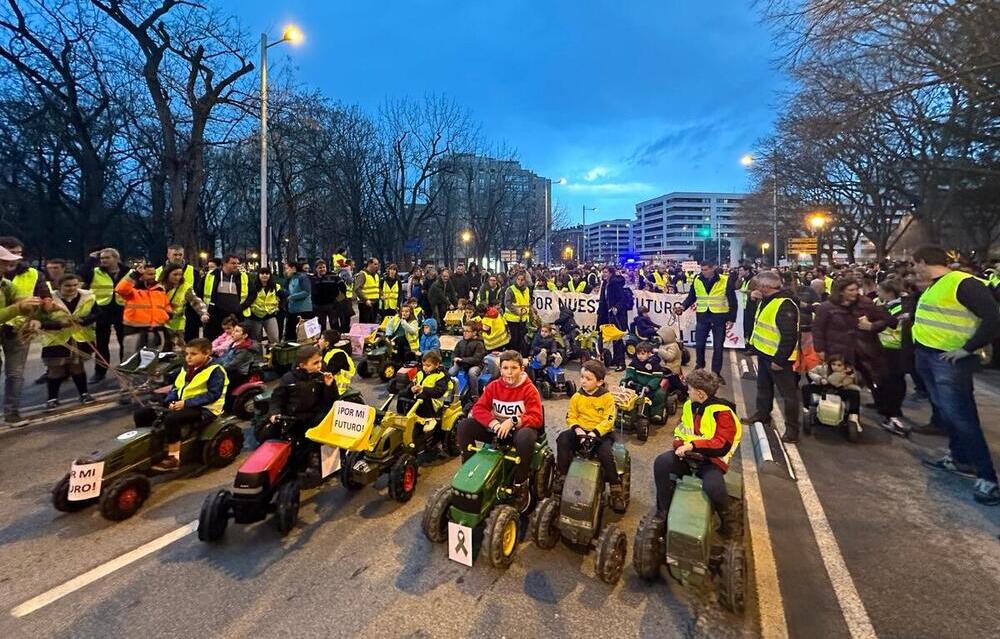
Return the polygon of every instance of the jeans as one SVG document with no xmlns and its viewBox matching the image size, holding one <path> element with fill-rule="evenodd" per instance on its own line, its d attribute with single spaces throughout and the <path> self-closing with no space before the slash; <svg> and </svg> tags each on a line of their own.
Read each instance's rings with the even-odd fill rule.
<svg viewBox="0 0 1000 639">
<path fill-rule="evenodd" d="M 250 337 L 259 343 L 265 333 L 271 346 L 278 344 L 279 338 L 279 327 L 277 317 L 270 317 L 263 319 L 252 317 L 247 320 Z"/>
<path fill-rule="evenodd" d="M 952 458 L 956 463 L 974 466 L 978 478 L 997 483 L 997 476 L 979 418 L 973 390 L 973 375 L 978 367 L 978 359 L 974 356 L 965 357 L 954 364 L 942 360 L 938 351 L 917 347 L 914 352 L 916 369 L 927 388 L 934 411 L 935 423 L 949 435 L 949 446 Z"/>
<path fill-rule="evenodd" d="M 358 309 L 359 323 L 365 323 L 370 324 L 380 322 L 379 306 L 377 301 L 373 301 L 371 305 L 359 300 L 358 305 Z"/>
<path fill-rule="evenodd" d="M 771 370 L 772 358 L 758 353 L 757 364 L 757 384 L 756 408 L 753 419 L 769 423 L 774 400 L 774 390 L 776 386 L 784 401 L 784 416 L 787 436 L 798 437 L 801 418 L 801 400 L 796 378 L 796 374 L 790 365 L 778 371 Z"/>
<path fill-rule="evenodd" d="M 482 366 L 473 366 L 465 369 L 468 375 L 468 385 L 470 396 L 479 396 L 478 382 L 482 371 Z M 459 364 L 454 364 L 448 371 L 449 376 L 455 377 L 459 371 L 463 369 Z"/>
<path fill-rule="evenodd" d="M 709 313 L 697 313 L 696 318 L 696 329 L 695 333 L 696 345 L 696 368 L 704 368 L 706 363 L 705 359 L 707 340 L 711 333 L 713 344 L 712 364 L 711 369 L 716 375 L 721 375 L 726 334 L 726 316 Z"/>
<path fill-rule="evenodd" d="M 336 309 L 335 304 L 314 305 L 313 311 L 319 322 L 321 330 L 333 329 L 337 330 Z"/>
<path fill-rule="evenodd" d="M 6 367 L 4 381 L 4 389 L 3 408 L 4 414 L 13 413 L 19 411 L 24 378 L 24 370 L 29 350 L 30 343 L 21 341 L 11 327 L 3 326 L 0 341 L 2 347 L 4 363 Z"/>
<path fill-rule="evenodd" d="M 692 469 L 688 462 L 678 457 L 672 449 L 659 455 L 655 458 L 653 466 L 654 482 L 656 489 L 657 512 L 668 513 L 677 481 L 681 476 L 692 474 Z M 728 504 L 728 494 L 722 469 L 710 461 L 705 461 L 695 464 L 695 473 L 702 481 L 702 488 L 720 518 L 724 518 Z"/>
<path fill-rule="evenodd" d="M 577 449 L 580 445 L 580 437 L 571 427 L 562 432 L 557 438 L 557 470 L 564 476 L 568 473 Z M 612 432 L 600 438 L 597 450 L 597 456 L 602 468 L 604 476 L 604 481 L 610 484 L 617 484 L 621 483 L 613 455 L 613 448 L 615 440 Z"/>
<path fill-rule="evenodd" d="M 109 305 L 100 308 L 98 318 L 95 325 L 96 331 L 95 345 L 98 355 L 95 359 L 95 376 L 103 380 L 107 373 L 107 364 L 110 364 L 110 341 L 113 328 L 119 345 L 119 361 L 121 361 L 124 348 L 124 342 L 123 311 L 121 307 Z"/>
<path fill-rule="evenodd" d="M 529 478 L 533 453 L 539 430 L 534 428 L 518 428 L 514 431 L 513 438 L 514 446 L 520 461 L 514 472 L 514 479 L 515 483 L 521 483 Z M 474 419 L 467 418 L 458 423 L 457 440 L 458 445 L 464 456 L 468 454 L 468 446 L 477 440 L 489 443 L 494 441 L 495 434 Z"/>
</svg>

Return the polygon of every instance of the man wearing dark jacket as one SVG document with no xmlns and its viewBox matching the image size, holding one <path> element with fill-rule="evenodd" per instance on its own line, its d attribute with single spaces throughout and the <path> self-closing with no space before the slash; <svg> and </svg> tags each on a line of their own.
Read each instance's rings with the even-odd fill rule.
<svg viewBox="0 0 1000 639">
<path fill-rule="evenodd" d="M 696 305 L 696 368 L 704 368 L 706 363 L 705 353 L 709 334 L 712 335 L 713 347 L 712 372 L 721 377 L 726 332 L 734 323 L 737 310 L 737 305 L 734 285 L 736 280 L 730 280 L 727 275 L 721 274 L 712 260 L 704 260 L 701 264 L 701 272 L 695 279 L 681 308 L 675 310 L 678 316 L 693 305 Z"/>
<path fill-rule="evenodd" d="M 784 415 L 786 428 L 782 440 L 787 443 L 798 443 L 801 410 L 800 399 L 793 365 L 798 356 L 799 332 L 799 304 L 783 286 L 781 278 L 775 271 L 765 271 L 758 274 L 755 279 L 756 287 L 750 296 L 758 299 L 752 332 L 746 340 L 757 354 L 757 397 L 755 414 L 747 421 L 770 423 L 775 386 L 781 394 L 784 401 Z"/>
<path fill-rule="evenodd" d="M 428 299 L 432 314 L 439 325 L 443 326 L 444 316 L 447 311 L 454 308 L 457 304 L 457 296 L 456 291 L 451 281 L 450 271 L 446 268 L 440 271 L 439 276 L 430 287 L 428 294 Z"/>
<path fill-rule="evenodd" d="M 466 273 L 465 266 L 462 262 L 456 265 L 455 270 L 450 279 L 452 285 L 458 299 L 470 300 L 471 285 L 470 278 Z"/>
<path fill-rule="evenodd" d="M 322 330 L 339 329 L 336 311 L 338 292 L 344 294 L 345 288 L 340 276 L 329 272 L 328 266 L 324 260 L 317 260 L 315 264 L 315 273 L 312 278 L 312 296 L 313 308 Z"/>
</svg>

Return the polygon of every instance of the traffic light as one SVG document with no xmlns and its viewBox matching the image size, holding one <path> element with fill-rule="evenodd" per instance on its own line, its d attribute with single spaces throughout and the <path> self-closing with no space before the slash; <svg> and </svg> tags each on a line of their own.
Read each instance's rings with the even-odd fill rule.
<svg viewBox="0 0 1000 639">
<path fill-rule="evenodd" d="M 703 227 L 701 228 L 700 228 L 698 233 L 700 237 L 705 238 L 709 238 L 711 235 L 711 231 L 710 227 Z"/>
</svg>

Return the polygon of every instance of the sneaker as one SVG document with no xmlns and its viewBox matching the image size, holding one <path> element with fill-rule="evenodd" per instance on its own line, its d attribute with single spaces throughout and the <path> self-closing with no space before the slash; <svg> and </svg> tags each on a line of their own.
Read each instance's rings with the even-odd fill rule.
<svg viewBox="0 0 1000 639">
<path fill-rule="evenodd" d="M 911 428 L 909 432 L 923 435 L 934 436 L 947 437 L 947 434 L 943 430 L 932 423 L 930 423 L 923 425 L 919 425 Z"/>
<path fill-rule="evenodd" d="M 616 372 L 621 372 L 625 371 L 625 366 L 621 365 L 617 365 L 619 366 L 615 366 L 613 370 Z"/>
<path fill-rule="evenodd" d="M 44 408 L 45 411 L 51 411 L 57 409 L 60 405 L 60 401 L 57 399 L 50 399 L 46 401 Z"/>
<path fill-rule="evenodd" d="M 178 459 L 172 456 L 168 455 L 152 466 L 153 471 L 169 472 L 177 470 L 180 466 L 180 463 Z"/>
<path fill-rule="evenodd" d="M 624 513 L 626 509 L 625 499 L 623 486 L 620 482 L 615 484 L 610 484 L 610 505 L 613 511 L 620 514 Z"/>
<path fill-rule="evenodd" d="M 28 420 L 21 417 L 18 411 L 9 411 L 4 414 L 4 421 L 9 428 L 17 428 L 22 427 L 28 424 Z"/>
<path fill-rule="evenodd" d="M 1000 488 L 997 483 L 981 479 L 978 479 L 973 490 L 973 497 L 975 501 L 981 504 L 991 506 L 1000 505 Z"/>
<path fill-rule="evenodd" d="M 85 405 L 95 403 L 96 400 L 88 393 L 81 394 L 79 399 L 80 403 Z"/>
<path fill-rule="evenodd" d="M 892 418 L 887 418 L 880 422 L 880 424 L 884 429 L 893 434 L 898 436 L 905 437 L 909 437 L 910 429 L 897 417 L 890 417 Z"/>
<path fill-rule="evenodd" d="M 519 483 L 515 483 L 512 488 L 511 506 L 523 513 L 527 511 L 531 504 L 531 493 L 528 480 Z"/>
<path fill-rule="evenodd" d="M 933 469 L 942 470 L 968 478 L 976 478 L 976 474 L 974 468 L 969 465 L 955 463 L 950 454 L 946 454 L 942 458 L 935 460 L 924 459 L 920 462 L 926 466 Z"/>
</svg>

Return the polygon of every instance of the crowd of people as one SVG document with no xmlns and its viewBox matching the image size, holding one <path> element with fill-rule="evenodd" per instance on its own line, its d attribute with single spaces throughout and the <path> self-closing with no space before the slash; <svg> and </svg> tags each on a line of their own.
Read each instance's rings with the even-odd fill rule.
<svg viewBox="0 0 1000 639">
<path fill-rule="evenodd" d="M 939 247 L 924 247 L 908 261 L 834 266 L 783 266 L 772 270 L 747 262 L 731 268 L 704 260 L 698 272 L 684 271 L 679 262 L 619 265 L 517 265 L 491 273 L 474 263 L 446 267 L 415 265 L 406 273 L 373 257 L 356 263 L 342 248 L 327 259 L 287 261 L 278 274 L 266 266 L 248 270 L 234 254 L 192 265 L 181 246 L 171 245 L 162 260 L 124 263 L 119 252 L 109 247 L 96 250 L 74 269 L 59 258 L 45 260 L 39 270 L 23 259 L 25 246 L 15 237 L 0 237 L 2 347 L 4 359 L 4 421 L 13 428 L 24 424 L 20 403 L 30 342 L 38 336 L 46 372 L 37 382 L 47 384 L 50 409 L 59 405 L 61 384 L 71 379 L 82 403 L 93 402 L 89 389 L 104 382 L 112 365 L 110 346 L 113 333 L 123 361 L 143 347 L 176 348 L 206 339 L 215 356 L 244 369 L 248 350 L 302 337 L 302 324 L 314 318 L 329 341 L 349 332 L 353 323 L 381 326 L 403 351 L 432 352 L 437 331 L 450 311 L 462 311 L 463 337 L 451 368 L 478 373 L 486 353 L 510 349 L 525 357 L 563 357 L 551 342 L 556 327 L 539 323 L 533 302 L 535 290 L 598 294 L 597 324 L 633 333 L 641 343 L 628 370 L 656 369 L 668 388 L 683 389 L 676 333 L 649 320 L 648 309 L 635 305 L 634 290 L 687 294 L 674 312 L 695 308 L 695 369 L 710 369 L 718 384 L 724 384 L 722 348 L 713 348 L 711 362 L 706 361 L 708 343 L 721 344 L 737 319 L 737 290 L 746 295 L 743 332 L 749 350 L 757 357 L 757 399 L 750 421 L 769 422 L 776 389 L 784 404 L 785 443 L 797 444 L 805 405 L 817 390 L 839 393 L 860 429 L 861 389 L 870 389 L 882 426 L 898 436 L 915 432 L 948 437 L 950 452 L 943 458 L 925 462 L 931 467 L 976 478 L 974 498 L 983 503 L 1000 504 L 996 474 L 978 417 L 972 387 L 973 372 L 1000 334 L 997 294 L 1000 272 L 957 262 Z M 908 375 L 914 388 L 912 398 L 930 402 L 934 414 L 929 424 L 909 425 L 902 414 Z M 626 369 L 624 341 L 608 343 L 610 365 L 619 372 Z M 663 396 L 653 395 L 658 410 Z M 93 362 L 89 377 L 84 365 Z"/>
</svg>

